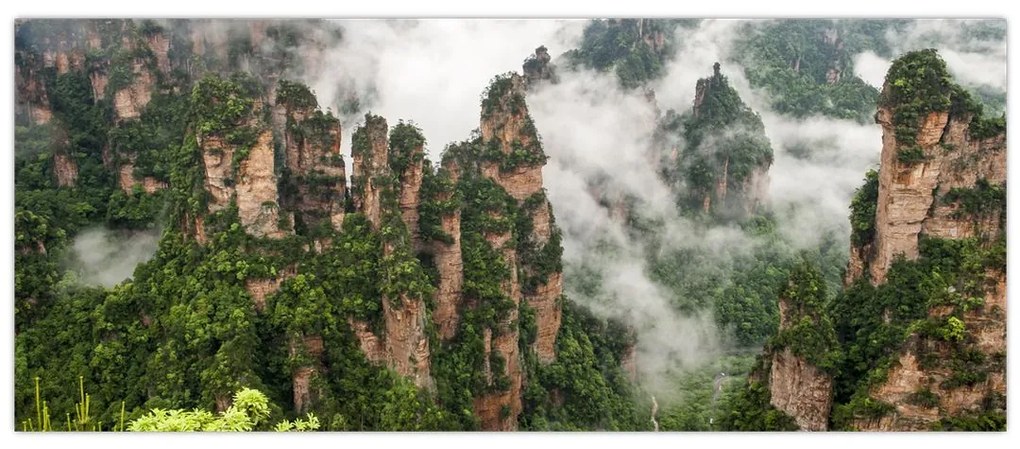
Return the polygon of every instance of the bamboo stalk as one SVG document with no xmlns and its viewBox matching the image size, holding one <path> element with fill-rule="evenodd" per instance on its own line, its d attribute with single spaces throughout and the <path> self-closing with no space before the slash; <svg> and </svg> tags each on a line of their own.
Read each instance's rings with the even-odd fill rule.
<svg viewBox="0 0 1020 449">
<path fill-rule="evenodd" d="M 43 419 L 41 429 L 43 431 L 48 431 L 52 430 L 50 426 L 49 411 L 47 402 L 44 399 L 43 404 Z"/>
<path fill-rule="evenodd" d="M 37 422 L 42 422 L 42 411 L 40 407 L 40 388 L 39 383 L 40 379 L 37 375 L 34 379 L 35 381 L 35 403 L 37 411 Z"/>
</svg>

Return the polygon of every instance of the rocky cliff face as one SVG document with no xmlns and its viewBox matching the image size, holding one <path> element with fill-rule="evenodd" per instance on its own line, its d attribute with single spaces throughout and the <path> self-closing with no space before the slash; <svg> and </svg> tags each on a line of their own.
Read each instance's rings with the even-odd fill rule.
<svg viewBox="0 0 1020 449">
<path fill-rule="evenodd" d="M 312 363 L 296 368 L 292 374 L 293 401 L 295 410 L 299 413 L 307 412 L 316 399 L 321 396 L 321 392 L 313 388 L 312 383 L 313 378 L 323 370 L 318 361 L 320 361 L 324 350 L 323 339 L 319 336 L 309 336 L 299 339 L 292 339 L 288 347 L 291 357 L 307 356 Z"/>
<path fill-rule="evenodd" d="M 20 64 L 15 72 L 16 100 L 16 116 L 26 117 L 28 123 L 37 125 L 49 123 L 52 118 L 52 110 L 50 106 L 45 84 L 33 66 L 37 65 L 31 61 L 26 61 Z M 31 56 L 20 53 L 25 57 Z"/>
<path fill-rule="evenodd" d="M 258 134 L 257 139 L 245 158 L 239 158 L 237 152 L 242 149 L 226 142 L 223 138 L 199 134 L 197 138 L 202 154 L 205 175 L 204 187 L 209 196 L 208 211 L 212 213 L 228 208 L 233 200 L 236 204 L 241 223 L 249 234 L 261 237 L 280 238 L 286 234 L 279 229 L 279 213 L 276 176 L 274 172 L 274 165 L 271 130 L 264 130 Z"/>
<path fill-rule="evenodd" d="M 917 259 L 920 255 L 919 240 L 926 237 L 952 240 L 975 239 L 981 248 L 991 248 L 1004 236 L 1006 147 L 1004 126 L 998 130 L 985 119 L 974 119 L 980 113 L 964 91 L 951 83 L 941 60 L 928 51 L 911 53 L 894 63 L 888 79 L 902 79 L 897 86 L 887 82 L 876 118 L 884 131 L 873 239 L 852 247 L 847 282 L 866 277 L 874 285 L 884 284 L 895 258 Z M 865 430 L 928 430 L 941 419 L 997 410 L 998 398 L 1005 395 L 1005 262 L 984 267 L 985 272 L 974 275 L 978 292 L 965 294 L 983 295 L 983 305 L 973 306 L 938 305 L 928 309 L 929 322 L 957 324 L 959 333 L 949 339 L 936 337 L 921 330 L 912 332 L 906 343 L 896 349 L 886 380 L 868 389 L 868 396 L 891 406 L 893 411 L 878 418 L 856 419 L 853 426 Z M 906 85 L 918 96 L 945 95 L 942 106 L 921 110 L 912 121 L 903 111 L 914 111 L 915 104 L 901 94 Z M 904 75 L 904 66 L 919 72 L 918 66 L 942 75 L 932 86 L 929 80 L 912 80 Z M 960 372 L 976 372 L 974 379 L 960 381 Z M 956 294 L 956 286 L 946 293 Z"/>
<path fill-rule="evenodd" d="M 486 156 L 478 165 L 482 176 L 491 180 L 510 196 L 523 216 L 524 227 L 515 230 L 522 235 L 515 236 L 509 231 L 488 231 L 485 236 L 490 247 L 499 252 L 504 263 L 510 268 L 508 277 L 503 281 L 502 290 L 513 305 L 503 320 L 486 340 L 486 357 L 489 361 L 495 353 L 504 361 L 502 375 L 509 379 L 509 388 L 475 398 L 475 407 L 485 429 L 510 430 L 516 428 L 516 418 L 521 410 L 520 392 L 523 384 L 519 346 L 519 332 L 515 324 L 519 315 L 518 308 L 523 300 L 534 310 L 538 333 L 531 347 L 541 361 L 547 363 L 555 359 L 555 339 L 558 332 L 562 310 L 559 301 L 562 294 L 562 281 L 558 264 L 551 270 L 539 263 L 551 248 L 558 262 L 559 248 L 558 233 L 551 218 L 551 207 L 544 195 L 541 170 L 546 158 L 524 100 L 524 79 L 515 73 L 501 78 L 490 86 L 483 104 L 480 146 L 486 149 Z M 507 218 L 496 212 L 492 219 Z M 512 245 L 513 237 L 523 244 Z"/>
<path fill-rule="evenodd" d="M 552 208 L 544 193 L 541 169 L 546 159 L 533 123 L 523 102 L 523 80 L 516 74 L 508 79 L 508 88 L 499 99 L 491 114 L 483 114 L 480 128 L 483 144 L 490 148 L 498 144 L 503 159 L 498 165 L 494 162 L 481 164 L 482 173 L 497 183 L 515 200 L 526 215 L 532 229 L 520 229 L 527 234 L 519 237 L 524 243 L 521 265 L 522 271 L 528 279 L 522 290 L 528 305 L 535 310 L 539 331 L 534 347 L 541 361 L 550 362 L 555 358 L 554 349 L 562 312 L 559 301 L 562 294 L 562 281 L 561 270 L 557 263 L 553 269 L 539 268 L 538 258 L 552 250 L 555 260 L 559 258 L 559 232 L 552 217 Z"/>
<path fill-rule="evenodd" d="M 74 187 L 78 177 L 78 166 L 75 160 L 68 154 L 64 152 L 56 152 L 53 157 L 54 173 L 56 177 L 57 185 L 61 187 Z"/>
<path fill-rule="evenodd" d="M 526 84 L 530 86 L 541 81 L 557 82 L 555 67 L 551 62 L 552 57 L 549 55 L 548 50 L 545 46 L 541 46 L 535 49 L 534 54 L 528 57 L 523 64 L 523 76 Z"/>
<path fill-rule="evenodd" d="M 281 122 L 288 181 L 292 194 L 285 195 L 282 201 L 288 209 L 296 210 L 301 227 L 312 229 L 324 223 L 336 230 L 341 228 L 345 212 L 346 183 L 345 168 L 340 148 L 341 132 L 339 120 L 318 110 L 315 98 L 307 88 L 297 84 L 282 81 L 274 92 L 276 97 L 274 115 L 282 118 Z"/>
<path fill-rule="evenodd" d="M 384 118 L 376 116 L 366 116 L 366 123 L 354 134 L 355 147 L 352 151 L 353 164 L 352 171 L 352 182 L 353 188 L 352 197 L 355 208 L 363 213 L 377 231 L 382 221 L 382 186 L 379 185 L 389 173 L 388 156 L 388 127 Z"/>
<path fill-rule="evenodd" d="M 272 130 L 262 119 L 264 115 L 263 104 L 254 92 L 249 92 L 241 83 L 209 76 L 195 86 L 195 96 L 204 102 L 197 107 L 200 112 L 195 137 L 202 160 L 204 189 L 207 199 L 207 212 L 214 213 L 235 205 L 241 226 L 252 236 L 279 239 L 290 233 L 281 229 L 281 224 L 289 228 L 289 216 L 281 220 Z"/>
<path fill-rule="evenodd" d="M 146 66 L 144 61 L 137 60 L 132 63 L 131 68 L 133 79 L 131 83 L 121 89 L 114 92 L 113 105 L 116 117 L 120 119 L 127 119 L 138 118 L 146 104 L 150 101 L 155 87 L 155 77 Z"/>
<path fill-rule="evenodd" d="M 438 212 L 440 222 L 439 231 L 446 239 L 434 239 L 429 242 L 426 251 L 433 256 L 439 279 L 435 299 L 435 309 L 432 316 L 442 340 L 447 341 L 453 337 L 459 324 L 459 310 L 462 300 L 462 292 L 464 279 L 461 240 L 461 207 L 445 207 Z M 456 160 L 450 158 L 444 160 L 442 166 L 435 177 L 437 186 L 434 203 L 453 206 L 458 198 L 456 188 L 460 175 L 460 169 Z"/>
<path fill-rule="evenodd" d="M 136 185 L 141 187 L 145 193 L 152 194 L 167 187 L 167 183 L 163 181 L 159 180 L 152 176 L 145 176 L 140 180 L 136 179 L 134 172 L 135 166 L 132 160 L 121 164 L 118 173 L 118 184 L 121 190 L 126 193 L 132 193 Z"/>
<path fill-rule="evenodd" d="M 810 431 L 823 431 L 828 429 L 828 415 L 832 402 L 832 378 L 804 359 L 796 355 L 787 347 L 772 355 L 771 366 L 769 374 L 769 385 L 772 405 L 792 417 L 801 430 Z"/>
<path fill-rule="evenodd" d="M 1000 213 L 994 210 L 980 218 L 961 213 L 960 202 L 946 200 L 952 189 L 973 188 L 981 181 L 993 186 L 1004 185 L 1006 178 L 1006 150 L 1004 133 L 982 139 L 973 137 L 968 129 L 974 114 L 951 115 L 950 110 L 928 112 L 919 123 L 915 134 L 916 146 L 909 149 L 897 139 L 891 104 L 879 108 L 876 119 L 883 129 L 883 143 L 874 241 L 871 256 L 864 260 L 858 254 L 850 265 L 867 266 L 871 281 L 875 285 L 883 283 L 893 259 L 900 254 L 910 260 L 918 258 L 918 238 L 923 235 L 955 239 L 974 237 L 993 238 L 1001 229 L 999 225 Z M 917 147 L 921 153 L 916 160 L 904 160 L 900 155 Z"/>
<path fill-rule="evenodd" d="M 768 361 L 768 374 L 767 381 L 770 394 L 770 402 L 774 407 L 790 416 L 802 431 L 823 431 L 828 429 L 829 414 L 833 400 L 833 376 L 818 366 L 828 357 L 825 352 L 834 350 L 837 343 L 833 327 L 821 308 L 826 299 L 825 286 L 820 274 L 810 265 L 803 263 L 792 270 L 788 284 L 779 299 L 780 323 L 778 334 L 767 344 L 764 356 Z"/>
<path fill-rule="evenodd" d="M 272 131 L 266 129 L 259 133 L 256 142 L 249 150 L 247 158 L 241 161 L 237 170 L 236 191 L 236 202 L 241 223 L 250 234 L 261 237 L 280 238 L 286 234 L 279 227 L 280 219 L 277 190 L 277 178 L 274 168 L 273 141 Z"/>
<path fill-rule="evenodd" d="M 942 419 L 977 414 L 987 411 L 1005 412 L 1006 377 L 1005 366 L 1006 345 L 1005 298 L 1005 272 L 989 273 L 990 284 L 985 287 L 985 303 L 982 308 L 966 312 L 961 319 L 968 334 L 965 341 L 970 344 L 975 358 L 969 361 L 967 367 L 954 366 L 946 361 L 957 357 L 951 344 L 922 336 L 913 335 L 898 353 L 885 381 L 869 390 L 869 397 L 894 407 L 891 412 L 881 417 L 855 420 L 853 425 L 861 430 L 898 431 L 920 431 L 929 430 Z M 960 369 L 986 370 L 984 379 L 969 385 L 958 385 L 954 382 Z M 932 318 L 945 320 L 950 315 L 951 307 L 932 308 L 929 314 Z"/>
</svg>

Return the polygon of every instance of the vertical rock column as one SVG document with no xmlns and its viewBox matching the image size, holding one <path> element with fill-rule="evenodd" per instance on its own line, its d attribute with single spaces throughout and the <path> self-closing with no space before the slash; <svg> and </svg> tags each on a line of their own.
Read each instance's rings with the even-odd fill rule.
<svg viewBox="0 0 1020 449">
<path fill-rule="evenodd" d="M 975 239 L 983 249 L 999 244 L 1004 236 L 1006 147 L 1005 129 L 975 117 L 980 111 L 964 91 L 952 82 L 944 63 L 931 49 L 908 53 L 893 63 L 885 85 L 876 119 L 883 129 L 883 135 L 873 240 L 852 246 L 847 284 L 867 274 L 876 287 L 886 282 L 889 271 L 898 255 L 910 260 L 920 257 L 920 238 Z M 860 430 L 929 430 L 943 418 L 966 417 L 977 411 L 1004 411 L 1005 404 L 995 405 L 997 397 L 1005 397 L 1006 316 L 1005 263 L 987 260 L 980 274 L 960 272 L 945 275 L 964 277 L 948 294 L 959 292 L 983 298 L 980 306 L 964 307 L 944 304 L 928 308 L 927 319 L 941 321 L 954 317 L 965 333 L 953 344 L 919 331 L 912 334 L 895 352 L 885 381 L 868 388 L 868 398 L 892 406 L 890 412 L 876 419 L 855 419 L 852 426 Z M 982 380 L 959 385 L 953 382 L 961 351 L 967 351 L 976 361 L 967 361 L 967 369 L 982 373 Z M 921 392 L 927 400 L 922 404 L 915 400 Z"/>
<path fill-rule="evenodd" d="M 445 341 L 450 339 L 454 336 L 459 322 L 458 309 L 461 303 L 464 274 L 461 245 L 461 211 L 459 207 L 454 207 L 448 212 L 440 216 L 440 230 L 449 237 L 448 241 L 432 241 L 429 250 L 433 256 L 439 277 L 438 287 L 435 296 L 435 309 L 432 314 L 433 320 L 437 325 L 440 338 Z M 443 161 L 438 177 L 446 182 L 445 188 L 437 194 L 436 200 L 440 202 L 449 202 L 455 199 L 455 187 L 460 176 L 460 169 L 453 157 Z"/>
<path fill-rule="evenodd" d="M 823 431 L 828 429 L 829 413 L 833 399 L 833 376 L 819 368 L 818 363 L 829 355 L 825 351 L 833 351 L 838 345 L 834 329 L 821 308 L 826 298 L 824 281 L 817 270 L 804 261 L 792 270 L 786 289 L 781 293 L 779 298 L 780 324 L 778 335 L 769 343 L 764 356 L 769 360 L 768 384 L 771 404 L 793 418 L 799 428 L 808 431 Z M 804 339 L 822 344 L 803 347 Z"/>
<path fill-rule="evenodd" d="M 510 388 L 505 391 L 486 394 L 475 399 L 475 410 L 485 430 L 514 430 L 521 410 L 521 391 L 522 387 L 521 356 L 518 351 L 519 330 L 516 325 L 521 301 L 525 300 L 535 311 L 538 334 L 533 347 L 542 362 L 551 362 L 555 357 L 555 338 L 559 328 L 561 311 L 559 301 L 562 291 L 561 273 L 538 273 L 531 260 L 523 260 L 522 256 L 537 257 L 554 232 L 550 206 L 544 196 L 541 170 L 546 158 L 524 99 L 525 85 L 523 78 L 516 73 L 496 80 L 490 87 L 484 102 L 480 125 L 482 146 L 487 153 L 480 165 L 482 175 L 494 181 L 513 198 L 532 225 L 530 230 L 518 229 L 529 234 L 517 236 L 519 241 L 526 242 L 525 254 L 520 254 L 511 240 L 514 236 L 510 232 L 486 235 L 486 239 L 493 249 L 500 251 L 504 261 L 510 269 L 510 276 L 503 286 L 503 291 L 515 303 L 504 322 L 494 329 L 490 344 L 486 345 L 488 360 L 495 351 L 505 360 L 504 373 L 510 380 Z M 539 277 L 537 284 L 526 293 L 522 292 L 520 274 Z"/>
<path fill-rule="evenodd" d="M 286 197 L 285 208 L 295 211 L 306 228 L 314 228 L 326 219 L 336 231 L 341 228 L 344 216 L 344 204 L 346 193 L 345 165 L 340 151 L 341 129 L 339 120 L 332 115 L 319 110 L 315 97 L 306 86 L 281 80 L 275 91 L 274 118 L 279 116 L 286 158 L 286 165 L 294 192 Z"/>
<path fill-rule="evenodd" d="M 386 121 L 382 117 L 367 115 L 365 124 L 354 132 L 352 155 L 354 159 L 353 172 L 355 206 L 367 217 L 374 230 L 381 232 L 383 237 L 383 264 L 397 263 L 414 258 L 408 233 L 400 212 L 398 197 L 400 187 L 390 168 L 389 146 Z M 387 365 L 400 374 L 411 379 L 418 387 L 431 388 L 433 384 L 430 373 L 430 350 L 425 328 L 426 309 L 423 298 L 415 297 L 404 290 L 393 294 L 384 294 L 382 300 L 384 321 L 386 332 L 382 341 Z M 362 348 L 379 348 L 372 340 L 381 340 L 370 333 L 364 325 L 354 323 Z M 383 282 L 393 282 L 391 278 Z"/>
</svg>

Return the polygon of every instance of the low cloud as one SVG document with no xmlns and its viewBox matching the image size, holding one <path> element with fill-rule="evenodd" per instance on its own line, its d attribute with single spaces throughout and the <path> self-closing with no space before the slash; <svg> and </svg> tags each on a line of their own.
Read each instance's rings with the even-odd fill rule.
<svg viewBox="0 0 1020 449">
<path fill-rule="evenodd" d="M 84 230 L 76 235 L 72 247 L 71 267 L 78 275 L 79 281 L 89 285 L 111 287 L 131 277 L 137 265 L 150 259 L 156 252 L 160 234 L 158 230 L 135 231 L 115 231 L 100 227 Z"/>
</svg>

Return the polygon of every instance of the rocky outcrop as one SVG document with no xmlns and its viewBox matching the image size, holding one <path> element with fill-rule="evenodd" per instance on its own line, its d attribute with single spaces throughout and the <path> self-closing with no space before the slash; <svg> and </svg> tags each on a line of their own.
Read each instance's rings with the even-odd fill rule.
<svg viewBox="0 0 1020 449">
<path fill-rule="evenodd" d="M 516 325 L 522 297 L 517 267 L 518 263 L 516 250 L 508 243 L 513 235 L 508 231 L 500 233 L 486 233 L 486 240 L 491 247 L 501 253 L 502 260 L 510 268 L 508 278 L 503 281 L 501 289 L 513 305 L 494 329 L 485 329 L 484 348 L 488 383 L 492 384 L 494 376 L 505 376 L 509 384 L 506 389 L 485 393 L 474 398 L 475 413 L 479 420 L 483 430 L 496 431 L 508 431 L 517 429 L 517 416 L 522 412 L 521 392 L 523 382 L 519 349 L 519 332 Z M 503 371 L 498 373 L 491 365 L 494 358 L 502 359 Z"/>
<path fill-rule="evenodd" d="M 120 165 L 118 172 L 118 183 L 121 190 L 125 193 L 130 194 L 134 192 L 135 186 L 140 186 L 143 191 L 148 194 L 152 194 L 167 187 L 166 183 L 151 176 L 144 176 L 141 180 L 137 180 L 134 174 L 134 166 L 133 162 L 127 162 Z"/>
<path fill-rule="evenodd" d="M 1004 128 L 973 118 L 980 111 L 959 87 L 951 84 L 943 62 L 930 50 L 910 53 L 894 63 L 888 79 L 900 78 L 900 84 L 883 86 L 883 100 L 875 119 L 884 129 L 873 240 L 851 246 L 852 257 L 847 272 L 847 283 L 866 276 L 874 286 L 884 283 L 893 261 L 900 256 L 912 261 L 920 256 L 919 239 L 923 237 L 946 239 L 975 239 L 982 248 L 994 246 L 1004 234 L 1006 145 Z M 983 296 L 983 303 L 967 306 L 945 304 L 930 307 L 926 324 L 917 328 L 892 354 L 893 361 L 885 380 L 865 391 L 870 398 L 892 409 L 878 418 L 856 418 L 851 425 L 860 430 L 929 430 L 942 419 L 989 412 L 1004 413 L 1005 381 L 1005 265 L 985 264 L 983 273 L 969 274 L 964 289 L 975 283 L 977 291 L 964 291 L 963 296 Z M 902 108 L 914 108 L 898 89 L 922 95 L 947 95 L 944 108 L 926 104 L 915 123 L 904 122 Z M 959 333 L 943 338 L 924 330 L 928 325 L 945 327 L 953 324 Z M 919 65 L 942 76 L 912 80 Z M 939 80 L 946 85 L 930 85 L 932 79 Z M 964 272 L 944 274 L 948 276 L 965 276 Z M 958 294 L 953 286 L 945 293 Z"/>
<path fill-rule="evenodd" d="M 202 136 L 197 136 L 198 145 L 202 153 L 204 173 L 204 189 L 208 196 L 208 211 L 212 213 L 222 210 L 229 206 L 231 198 L 234 192 L 234 175 L 232 165 L 234 157 L 234 148 L 226 144 L 222 138 L 217 136 Z"/>
<path fill-rule="evenodd" d="M 15 72 L 16 102 L 16 115 L 27 118 L 28 123 L 37 125 L 49 123 L 52 118 L 52 110 L 50 106 L 45 84 L 31 63 L 27 61 L 20 65 Z"/>
<path fill-rule="evenodd" d="M 986 273 L 989 281 L 985 288 L 984 306 L 963 313 L 962 320 L 968 336 L 965 341 L 972 345 L 972 349 L 983 355 L 976 360 L 969 361 L 967 367 L 955 367 L 945 361 L 953 359 L 958 348 L 947 342 L 918 335 L 912 336 L 897 354 L 884 382 L 870 389 L 869 396 L 873 399 L 895 407 L 891 412 L 877 418 L 855 420 L 853 426 L 860 430 L 899 431 L 926 431 L 943 418 L 977 414 L 992 410 L 1005 413 L 1006 376 L 1005 367 L 1006 343 L 1006 296 L 1005 273 L 1000 271 Z M 986 372 L 984 379 L 968 385 L 959 385 L 952 383 L 957 368 Z M 953 310 L 949 306 L 930 309 L 929 316 L 933 318 L 946 319 Z"/>
<path fill-rule="evenodd" d="M 424 301 L 402 295 L 397 298 L 383 298 L 383 311 L 386 332 L 384 342 L 387 364 L 396 372 L 412 380 L 417 387 L 429 389 L 433 388 L 430 363 L 431 357 L 428 338 L 425 331 L 426 313 Z"/>
<path fill-rule="evenodd" d="M 502 361 L 502 372 L 487 372 L 491 376 L 506 376 L 508 387 L 475 397 L 475 409 L 484 430 L 512 430 L 516 428 L 516 419 L 522 409 L 520 393 L 523 385 L 519 347 L 519 332 L 515 324 L 519 315 L 518 308 L 523 300 L 535 311 L 538 335 L 532 347 L 542 362 L 549 363 L 555 359 L 555 339 L 559 329 L 561 311 L 559 300 L 562 293 L 562 281 L 559 271 L 541 272 L 538 262 L 545 244 L 560 245 L 550 237 L 557 232 L 551 219 L 551 207 L 544 196 L 541 170 L 546 158 L 524 100 L 524 79 L 515 73 L 498 79 L 490 86 L 483 103 L 479 145 L 488 152 L 479 165 L 480 175 L 490 179 L 510 196 L 531 221 L 531 228 L 526 235 L 516 236 L 518 242 L 524 242 L 524 246 L 514 245 L 512 231 L 490 231 L 485 234 L 489 246 L 498 252 L 509 270 L 509 276 L 502 282 L 501 291 L 514 304 L 486 341 L 486 359 L 491 363 L 494 357 Z M 536 279 L 533 287 L 524 292 L 521 275 Z M 489 215 L 497 221 L 504 215 L 490 210 Z"/>
<path fill-rule="evenodd" d="M 551 57 L 548 52 L 548 50 L 544 45 L 536 48 L 534 54 L 528 57 L 523 64 L 523 76 L 527 85 L 531 86 L 539 82 L 544 81 L 557 82 L 557 78 L 555 70 L 555 65 L 551 64 Z"/>
<path fill-rule="evenodd" d="M 419 146 L 413 149 L 411 161 L 407 168 L 399 175 L 400 185 L 399 206 L 403 222 L 409 231 L 413 248 L 421 248 L 419 233 L 419 218 L 420 192 L 423 179 L 423 147 Z"/>
<path fill-rule="evenodd" d="M 968 127 L 973 115 L 950 116 L 949 111 L 937 111 L 927 114 L 917 128 L 916 141 L 923 154 L 921 161 L 901 161 L 899 155 L 906 147 L 897 142 L 893 113 L 889 106 L 879 107 L 876 117 L 883 130 L 883 146 L 879 176 L 879 191 L 872 256 L 858 264 L 867 265 L 872 283 L 876 285 L 883 283 L 888 269 L 896 256 L 902 255 L 909 260 L 918 258 L 918 238 L 922 234 L 945 238 L 964 238 L 977 235 L 990 236 L 998 232 L 999 215 L 994 213 L 978 221 L 957 213 L 958 203 L 938 201 L 955 188 L 973 188 L 980 179 L 992 185 L 1002 185 L 1006 179 L 1006 154 L 1004 134 L 984 139 L 971 138 Z"/>
<path fill-rule="evenodd" d="M 388 127 L 384 118 L 367 114 L 365 124 L 354 132 L 352 153 L 354 160 L 352 178 L 354 185 L 353 197 L 355 206 L 366 218 L 374 230 L 383 232 L 382 259 L 394 263 L 413 257 L 413 248 L 406 225 L 400 219 L 395 222 L 387 218 L 395 214 L 401 216 L 399 197 L 401 188 L 396 174 L 391 171 L 392 159 L 389 150 L 390 143 L 387 136 Z M 387 365 L 398 373 L 411 379 L 418 387 L 431 389 L 433 385 L 430 364 L 431 356 L 426 328 L 427 313 L 424 299 L 405 292 L 386 294 L 381 298 L 385 331 L 384 338 L 374 337 L 365 325 L 357 334 L 363 348 L 377 353 L 382 349 L 382 357 L 374 356 L 376 360 L 384 359 Z M 388 222 L 383 229 L 384 218 Z"/>
<path fill-rule="evenodd" d="M 433 240 L 428 250 L 433 256 L 439 280 L 434 300 L 435 306 L 432 316 L 442 340 L 446 341 L 453 337 L 459 323 L 458 309 L 461 305 L 464 274 L 461 247 L 461 211 L 459 207 L 454 207 L 440 217 L 440 229 L 443 234 L 449 237 L 448 241 Z M 437 201 L 447 203 L 453 201 L 456 195 L 455 188 L 460 175 L 460 169 L 454 159 L 445 159 L 439 175 L 445 178 L 448 183 L 447 188 L 437 194 Z"/>
<path fill-rule="evenodd" d="M 388 140 L 387 136 L 388 128 L 386 121 L 382 117 L 366 115 L 366 121 L 363 127 L 356 131 L 354 137 L 354 146 L 352 150 L 353 165 L 352 170 L 352 179 L 353 189 L 352 196 L 355 208 L 362 212 L 375 229 L 379 228 L 382 216 L 381 193 L 382 188 L 379 184 L 383 177 L 389 173 L 388 160 Z"/>
<path fill-rule="evenodd" d="M 280 216 L 279 211 L 277 189 L 277 179 L 274 169 L 273 140 L 272 132 L 267 129 L 260 133 L 254 145 L 249 151 L 248 156 L 240 162 L 236 186 L 236 200 L 240 221 L 248 233 L 258 237 L 281 238 L 286 234 L 278 228 Z"/>
<path fill-rule="evenodd" d="M 772 405 L 793 418 L 801 430 L 810 431 L 825 431 L 828 427 L 828 415 L 832 402 L 832 377 L 793 353 L 788 347 L 772 355 L 769 377 L 769 386 Z"/>
<path fill-rule="evenodd" d="M 516 73 L 490 87 L 488 111 L 483 111 L 480 127 L 482 142 L 487 148 L 498 148 L 503 158 L 497 162 L 491 161 L 481 163 L 482 174 L 494 181 L 506 191 L 528 215 L 531 222 L 530 234 L 518 237 L 526 243 L 524 258 L 510 266 L 517 266 L 525 275 L 539 277 L 536 287 L 524 291 L 524 299 L 535 312 L 538 334 L 533 346 L 541 362 L 550 364 L 555 358 L 555 340 L 558 333 L 562 311 L 560 301 L 562 293 L 562 278 L 558 271 L 540 273 L 533 257 L 540 257 L 546 244 L 559 245 L 559 241 L 550 241 L 553 234 L 558 232 L 552 219 L 552 208 L 544 194 L 542 172 L 546 159 L 541 143 L 524 101 L 524 80 Z M 497 87 L 500 95 L 493 95 L 492 90 Z M 510 255 L 516 262 L 519 255 L 515 253 Z"/>
<path fill-rule="evenodd" d="M 561 298 L 563 289 L 561 272 L 556 272 L 548 275 L 547 281 L 541 284 L 533 293 L 526 296 L 528 305 L 534 310 L 536 320 L 537 332 L 536 339 L 534 343 L 534 350 L 540 362 L 549 363 L 555 361 L 556 355 L 555 349 L 556 345 L 556 338 L 561 324 L 562 310 Z"/>
<path fill-rule="evenodd" d="M 18 23 L 17 49 L 19 69 L 16 80 L 19 111 L 24 111 L 36 124 L 48 122 L 51 113 L 45 90 L 45 85 L 43 73 L 52 69 L 51 75 L 81 74 L 89 78 L 94 99 L 111 99 L 116 120 L 137 119 L 157 88 L 156 70 L 168 76 L 172 69 L 169 57 L 171 42 L 169 35 L 161 29 L 150 29 L 143 33 L 141 21 L 104 19 L 62 20 L 34 19 Z M 116 91 L 107 94 L 111 73 L 115 73 Z"/>
<path fill-rule="evenodd" d="M 171 71 L 171 65 L 169 55 L 171 44 L 170 38 L 163 32 L 156 31 L 145 34 L 144 38 L 148 48 L 151 50 L 154 56 L 158 70 L 165 75 L 169 75 Z"/>
<path fill-rule="evenodd" d="M 689 207 L 722 219 L 739 219 L 753 214 L 768 203 L 769 179 L 768 171 L 773 161 L 773 152 L 760 117 L 744 104 L 721 71 L 719 63 L 714 63 L 712 76 L 697 81 L 693 109 L 689 115 L 681 116 L 670 110 L 660 124 L 659 141 L 663 144 L 668 176 L 678 184 L 677 194 L 686 199 Z M 687 142 L 685 150 L 677 154 L 675 139 Z"/>
<path fill-rule="evenodd" d="M 136 59 L 132 64 L 131 68 L 133 75 L 131 83 L 123 88 L 114 92 L 113 105 L 115 116 L 122 120 L 140 117 L 141 112 L 151 99 L 156 83 L 156 78 L 147 67 L 144 60 Z"/>
<path fill-rule="evenodd" d="M 58 186 L 63 187 L 74 187 L 76 183 L 78 175 L 78 166 L 74 159 L 69 155 L 63 152 L 56 152 L 53 156 L 54 172 Z"/>
<path fill-rule="evenodd" d="M 314 377 L 322 371 L 320 362 L 324 347 L 321 336 L 313 335 L 300 338 L 295 338 L 290 341 L 288 349 L 292 359 L 301 359 L 310 361 L 294 368 L 292 374 L 292 385 L 294 408 L 297 413 L 305 413 L 318 397 L 321 396 L 321 392 L 313 390 L 311 383 Z"/>
<path fill-rule="evenodd" d="M 312 229 L 327 221 L 334 230 L 340 230 L 345 213 L 346 183 L 345 167 L 340 147 L 341 129 L 339 120 L 330 114 L 319 110 L 314 95 L 303 85 L 281 81 L 274 92 L 275 96 L 274 120 L 279 120 L 282 132 L 289 182 L 294 192 L 281 199 L 285 207 L 296 212 L 296 217 L 305 229 Z"/>
<path fill-rule="evenodd" d="M 824 281 L 817 269 L 805 260 L 793 268 L 785 288 L 779 295 L 779 332 L 766 345 L 764 357 L 768 362 L 768 375 L 767 380 L 771 405 L 792 418 L 801 431 L 827 431 L 833 399 L 833 375 L 820 368 L 819 363 L 829 357 L 829 352 L 835 350 L 838 343 L 831 322 L 825 315 L 823 305 L 827 298 Z"/>
<path fill-rule="evenodd" d="M 265 308 L 267 297 L 279 291 L 281 284 L 288 279 L 294 277 L 297 273 L 296 266 L 290 266 L 279 272 L 275 277 L 263 279 L 253 278 L 245 280 L 245 289 L 251 295 L 256 310 L 262 312 Z"/>
<path fill-rule="evenodd" d="M 208 212 L 213 213 L 227 208 L 233 200 L 236 204 L 240 221 L 246 232 L 257 237 L 276 238 L 283 238 L 287 233 L 279 228 L 280 219 L 273 149 L 273 136 L 269 129 L 259 131 L 255 140 L 243 158 L 237 152 L 246 150 L 226 142 L 224 138 L 216 135 L 196 135 L 202 156 L 204 171 L 204 187 L 208 197 Z"/>
<path fill-rule="evenodd" d="M 359 347 L 369 361 L 376 363 L 384 363 L 387 357 L 387 352 L 383 341 L 375 334 L 368 323 L 349 318 L 348 323 L 359 343 Z"/>
</svg>

